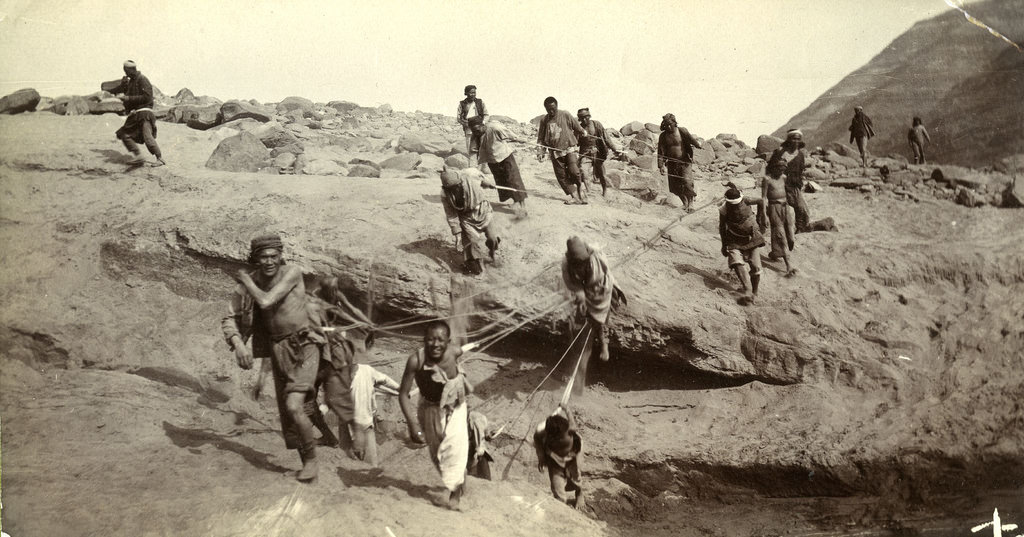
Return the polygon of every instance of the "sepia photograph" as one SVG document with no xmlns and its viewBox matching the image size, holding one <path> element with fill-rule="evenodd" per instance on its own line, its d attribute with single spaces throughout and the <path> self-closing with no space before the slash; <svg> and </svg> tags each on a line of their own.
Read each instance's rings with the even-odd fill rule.
<svg viewBox="0 0 1024 537">
<path fill-rule="evenodd" d="M 0 537 L 477 537 L 1024 537 L 1024 0 L 254 0 L 119 2 L 108 0 L 0 0 Z"/>
</svg>

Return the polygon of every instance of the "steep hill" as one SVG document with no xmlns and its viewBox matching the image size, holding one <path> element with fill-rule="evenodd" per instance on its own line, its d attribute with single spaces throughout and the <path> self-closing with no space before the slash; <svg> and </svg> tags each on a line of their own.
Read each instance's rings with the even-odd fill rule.
<svg viewBox="0 0 1024 537">
<path fill-rule="evenodd" d="M 868 147 L 873 155 L 911 154 L 905 137 L 913 116 L 921 116 L 931 135 L 932 144 L 925 152 L 930 161 L 975 166 L 987 166 L 1004 157 L 1024 152 L 1024 53 L 965 19 L 959 11 L 952 10 L 925 21 L 921 21 L 895 40 L 863 67 L 851 73 L 776 131 L 778 137 L 794 126 L 802 128 L 809 146 L 824 145 L 833 142 L 847 143 L 854 105 L 862 105 L 873 121 L 876 133 Z M 1017 43 L 1024 41 L 1024 0 L 999 0 L 968 4 L 966 9 L 973 16 Z"/>
</svg>

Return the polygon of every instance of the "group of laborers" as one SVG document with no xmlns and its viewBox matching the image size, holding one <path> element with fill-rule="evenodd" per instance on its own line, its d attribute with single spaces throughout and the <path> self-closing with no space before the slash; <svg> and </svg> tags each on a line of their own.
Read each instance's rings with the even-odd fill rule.
<svg viewBox="0 0 1024 537">
<path fill-rule="evenodd" d="M 426 325 L 422 347 L 409 356 L 400 384 L 361 361 L 373 341 L 372 321 L 345 298 L 335 277 L 325 278 L 313 293 L 307 294 L 300 268 L 284 263 L 284 243 L 279 235 L 269 234 L 251 239 L 249 259 L 252 268 L 239 270 L 227 314 L 221 319 L 221 330 L 240 367 L 251 370 L 254 358 L 265 359 L 262 370 L 272 374 L 286 448 L 297 450 L 303 467 L 295 474 L 298 481 L 313 482 L 318 476 L 317 446 L 338 446 L 374 466 L 378 463 L 374 423 L 376 390 L 397 396 L 413 443 L 427 444 L 429 455 L 449 493 L 449 507 L 458 508 L 467 473 L 490 479 L 486 416 L 468 409 L 468 397 L 474 391 L 459 361 L 463 349 L 452 343 L 452 330 L 444 320 L 435 320 Z M 607 361 L 608 353 L 604 325 L 614 300 L 625 300 L 601 253 L 574 236 L 568 240 L 563 276 L 582 312 L 588 315 L 601 347 L 600 358 Z M 562 406 L 535 430 L 539 469 L 548 472 L 555 497 L 582 508 L 584 504 L 578 461 L 582 445 L 568 409 Z M 337 415 L 340 424 L 337 438 L 329 429 L 316 401 L 321 390 L 327 407 Z M 261 373 L 253 394 L 257 399 L 266 376 Z M 413 403 L 414 384 L 419 392 L 419 402 Z M 565 496 L 566 491 L 576 491 L 572 501 Z"/>
</svg>

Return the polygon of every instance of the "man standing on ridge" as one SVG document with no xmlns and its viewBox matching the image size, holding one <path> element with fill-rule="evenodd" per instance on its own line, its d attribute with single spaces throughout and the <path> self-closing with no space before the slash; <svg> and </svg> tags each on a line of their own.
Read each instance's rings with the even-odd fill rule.
<svg viewBox="0 0 1024 537">
<path fill-rule="evenodd" d="M 850 143 L 856 142 L 859 151 L 861 156 L 862 166 L 866 169 L 867 165 L 866 161 L 867 155 L 867 141 L 874 136 L 874 133 L 871 119 L 863 112 L 863 107 L 858 105 L 854 109 L 854 116 L 849 127 L 850 135 Z"/>
<path fill-rule="evenodd" d="M 692 204 L 696 194 L 692 172 L 693 147 L 701 148 L 700 144 L 688 131 L 685 127 L 679 127 L 674 114 L 668 113 L 663 118 L 658 144 L 658 163 L 659 171 L 663 176 L 668 168 L 668 184 L 670 192 L 679 196 L 683 204 L 683 209 L 688 212 L 692 210 Z"/>
<path fill-rule="evenodd" d="M 557 100 L 550 95 L 543 101 L 547 114 L 541 118 L 538 133 L 538 160 L 542 161 L 546 152 L 550 157 L 556 178 L 565 193 L 571 197 L 565 204 L 587 204 L 586 195 L 583 191 L 579 164 L 574 154 L 579 138 L 586 134 L 577 119 L 567 112 L 559 110 Z"/>
<path fill-rule="evenodd" d="M 145 161 L 136 143 L 144 143 L 150 153 L 156 157 L 157 161 L 153 166 L 160 166 L 165 164 L 159 147 L 155 139 L 157 131 L 156 118 L 152 110 L 154 102 L 152 86 L 147 77 L 139 72 L 134 61 L 128 60 L 122 65 L 125 74 L 119 85 L 109 90 L 121 100 L 128 114 L 124 124 L 115 134 L 134 156 L 128 163 L 141 166 Z"/>
<path fill-rule="evenodd" d="M 604 163 L 612 151 L 617 158 L 622 154 L 622 148 L 618 141 L 608 135 L 606 130 L 600 122 L 592 119 L 588 108 L 580 108 L 577 115 L 578 120 L 586 134 L 579 139 L 580 147 L 578 165 L 581 175 L 581 179 L 585 185 L 586 179 L 583 170 L 584 160 L 590 160 L 595 178 L 602 185 L 602 197 L 607 194 L 607 182 L 604 171 Z"/>
<path fill-rule="evenodd" d="M 471 165 L 477 161 L 477 156 L 478 148 L 474 142 L 473 131 L 469 124 L 469 120 L 473 118 L 479 117 L 483 123 L 486 123 L 489 116 L 484 102 L 476 96 L 476 85 L 467 85 L 464 89 L 465 99 L 459 102 L 457 113 L 457 120 L 463 128 L 466 140 L 467 154 Z"/>
</svg>

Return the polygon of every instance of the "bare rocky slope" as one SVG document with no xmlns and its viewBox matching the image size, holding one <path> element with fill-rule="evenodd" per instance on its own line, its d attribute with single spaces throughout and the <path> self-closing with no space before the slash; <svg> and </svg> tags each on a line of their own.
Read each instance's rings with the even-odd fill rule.
<svg viewBox="0 0 1024 537">
<path fill-rule="evenodd" d="M 1005 494 L 1023 486 L 1024 272 L 1019 209 L 964 208 L 929 196 L 908 197 L 890 188 L 851 190 L 827 186 L 807 196 L 813 217 L 832 217 L 840 231 L 799 234 L 794 256 L 801 275 L 789 280 L 768 260 L 760 300 L 751 308 L 736 305 L 735 282 L 718 250 L 716 210 L 711 205 L 669 226 L 680 214 L 649 167 L 615 164 L 617 189 L 585 206 L 564 206 L 549 165 L 519 153 L 530 200 L 530 218 L 515 221 L 507 207 L 495 206 L 503 240 L 498 260 L 481 278 L 463 277 L 439 203 L 438 163 L 456 157 L 461 135 L 444 116 L 309 103 L 309 113 L 264 106 L 266 118 L 214 122 L 207 130 L 161 122 L 160 137 L 169 165 L 127 171 L 114 132 L 122 119 L 111 114 L 67 117 L 44 111 L 0 118 L 0 227 L 4 248 L 0 324 L 5 526 L 25 534 L 142 534 L 172 529 L 229 536 L 247 530 L 301 534 L 351 522 L 360 533 L 434 534 L 454 523 L 471 535 L 594 534 L 764 535 L 852 526 L 871 529 L 922 528 L 983 514 L 994 497 L 1020 514 L 1020 497 Z M 385 402 L 381 425 L 383 474 L 332 453 L 320 486 L 299 488 L 279 475 L 297 463 L 276 438 L 274 404 L 245 399 L 252 373 L 238 372 L 219 337 L 218 320 L 251 236 L 268 229 L 284 233 L 288 258 L 314 279 L 334 273 L 361 305 L 372 285 L 380 319 L 447 314 L 451 298 L 464 299 L 476 313 L 467 328 L 527 322 L 513 337 L 469 364 L 479 384 L 476 405 L 505 430 L 494 441 L 503 481 L 470 483 L 477 492 L 462 518 L 430 505 L 440 494 L 425 454 L 407 450 L 397 403 Z M 585 393 L 574 400 L 587 442 L 587 475 L 594 485 L 594 522 L 544 500 L 546 488 L 520 440 L 560 395 L 565 366 L 532 402 L 525 398 L 563 352 L 568 337 L 557 263 L 572 233 L 601 244 L 631 301 L 613 316 L 613 361 L 592 365 Z M 697 206 L 715 203 L 727 178 L 751 189 L 757 161 L 726 135 L 699 173 Z M 243 132 L 258 132 L 267 152 L 257 172 L 216 171 L 207 164 L 222 142 Z M 385 336 L 373 359 L 395 378 L 413 343 Z M 54 502 L 77 506 L 55 517 L 45 517 Z M 848 179 L 837 165 L 829 179 Z M 111 504 L 129 521 L 114 520 Z"/>
<path fill-rule="evenodd" d="M 802 128 L 809 146 L 825 146 L 833 142 L 847 143 L 854 106 L 861 105 L 872 119 L 876 136 L 868 145 L 872 155 L 912 155 L 906 139 L 913 115 L 922 117 L 933 139 L 925 154 L 933 162 L 979 167 L 996 165 L 1004 158 L 1024 153 L 1024 85 L 1024 53 L 967 20 L 960 11 L 950 10 L 931 19 L 919 22 L 896 39 L 864 66 L 848 75 L 775 132 L 775 136 L 783 136 L 788 128 Z M 966 9 L 972 16 L 1019 44 L 1024 43 L 1024 0 L 990 0 L 966 4 Z"/>
</svg>

